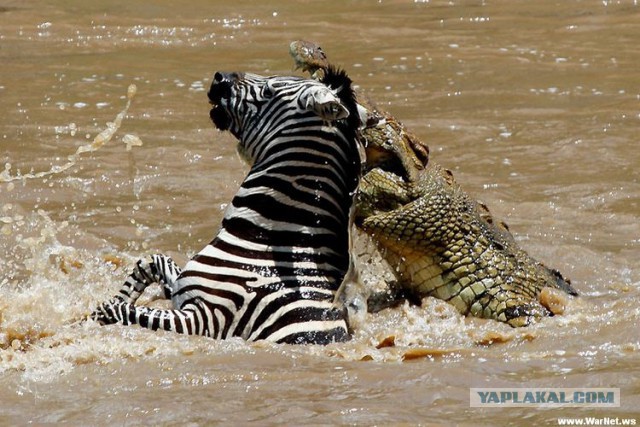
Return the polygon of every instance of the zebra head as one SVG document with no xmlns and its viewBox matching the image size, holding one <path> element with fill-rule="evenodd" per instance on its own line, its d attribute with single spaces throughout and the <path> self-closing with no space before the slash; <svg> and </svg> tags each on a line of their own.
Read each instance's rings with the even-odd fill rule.
<svg viewBox="0 0 640 427">
<path fill-rule="evenodd" d="M 322 126 L 335 122 L 338 126 L 349 130 L 350 135 L 355 133 L 360 124 L 360 116 L 351 85 L 351 81 L 345 72 L 330 68 L 321 82 L 314 80 L 291 76 L 278 76 L 264 77 L 256 74 L 235 72 L 229 73 L 216 72 L 208 96 L 213 107 L 210 112 L 210 117 L 218 130 L 228 130 L 239 140 L 242 152 L 249 155 L 251 160 L 255 160 L 256 145 L 264 142 L 265 136 L 275 137 L 295 123 L 303 123 L 307 129 L 314 126 Z"/>
</svg>

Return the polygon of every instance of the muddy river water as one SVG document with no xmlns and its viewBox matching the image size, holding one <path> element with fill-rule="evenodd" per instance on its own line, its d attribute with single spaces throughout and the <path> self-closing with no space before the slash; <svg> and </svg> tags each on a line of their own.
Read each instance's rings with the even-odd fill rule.
<svg viewBox="0 0 640 427">
<path fill-rule="evenodd" d="M 237 425 L 252 421 L 262 425 L 322 424 L 387 425 L 497 425 L 556 424 L 562 417 L 640 419 L 640 56 L 640 7 L 634 1 L 410 1 L 108 1 L 0 1 L 0 421 L 0 426 L 65 422 L 71 425 Z M 215 70 L 236 70 L 267 74 L 294 73 L 286 47 L 298 37 L 319 41 L 331 59 L 346 69 L 362 90 L 400 119 L 431 148 L 431 159 L 451 169 L 466 191 L 488 204 L 496 217 L 506 220 L 523 248 L 569 277 L 582 296 L 570 302 L 565 313 L 517 331 L 496 322 L 461 317 L 445 303 L 428 298 L 420 308 L 405 306 L 370 316 L 351 342 L 327 347 L 290 347 L 230 340 L 225 342 L 81 321 L 97 303 L 113 295 L 137 257 L 163 251 L 182 263 L 212 238 L 227 203 L 248 170 L 236 154 L 233 137 L 212 129 L 206 93 Z M 612 408 L 476 408 L 469 405 L 470 387 L 619 387 L 622 405 Z M 377 348 L 380 341 L 394 335 L 396 346 Z"/>
</svg>

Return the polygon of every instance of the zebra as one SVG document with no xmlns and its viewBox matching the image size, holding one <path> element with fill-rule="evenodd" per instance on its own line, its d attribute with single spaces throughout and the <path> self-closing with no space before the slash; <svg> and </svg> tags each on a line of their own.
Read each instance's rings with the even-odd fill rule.
<svg viewBox="0 0 640 427">
<path fill-rule="evenodd" d="M 216 338 L 241 337 L 249 341 L 262 340 L 292 344 L 325 344 L 350 339 L 347 310 L 339 297 L 341 286 L 352 278 L 353 264 L 349 253 L 353 198 L 361 175 L 363 152 L 358 136 L 361 119 L 349 76 L 342 70 L 331 67 L 321 81 L 282 76 L 265 77 L 248 73 L 215 73 L 208 95 L 211 104 L 210 119 L 221 132 L 227 130 L 238 139 L 238 151 L 248 159 L 251 169 L 226 210 L 218 234 L 181 269 L 167 256 L 157 254 L 138 262 L 115 297 L 99 305 L 90 316 L 101 324 L 136 324 L 146 328 Z M 162 285 L 164 297 L 171 300 L 173 309 L 161 309 L 135 305 L 136 300 L 152 282 Z"/>
</svg>

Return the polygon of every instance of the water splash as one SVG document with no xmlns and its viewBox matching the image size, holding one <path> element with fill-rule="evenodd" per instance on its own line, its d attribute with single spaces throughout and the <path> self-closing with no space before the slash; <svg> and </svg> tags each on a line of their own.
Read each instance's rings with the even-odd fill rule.
<svg viewBox="0 0 640 427">
<path fill-rule="evenodd" d="M 137 91 L 136 84 L 130 84 L 127 90 L 127 102 L 123 110 L 117 114 L 113 122 L 108 122 L 106 128 L 98 134 L 95 137 L 91 143 L 79 146 L 74 154 L 69 156 L 67 163 L 60 165 L 54 165 L 47 171 L 23 174 L 18 173 L 14 176 L 11 175 L 11 163 L 5 163 L 4 171 L 0 172 L 0 182 L 7 182 L 30 179 L 35 179 L 57 174 L 67 171 L 77 163 L 83 153 L 94 152 L 98 150 L 110 141 L 121 126 L 123 120 L 127 113 L 133 99 Z M 128 151 L 132 145 L 142 145 L 135 141 L 126 142 Z"/>
</svg>

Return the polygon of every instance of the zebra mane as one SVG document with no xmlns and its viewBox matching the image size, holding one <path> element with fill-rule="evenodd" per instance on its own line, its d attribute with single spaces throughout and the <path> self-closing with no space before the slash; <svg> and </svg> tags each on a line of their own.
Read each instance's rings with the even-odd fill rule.
<svg viewBox="0 0 640 427">
<path fill-rule="evenodd" d="M 336 92 L 336 94 L 346 108 L 349 112 L 349 115 L 345 121 L 350 131 L 355 134 L 361 124 L 360 117 L 357 106 L 356 97 L 352 87 L 352 81 L 344 70 L 329 64 L 321 81 L 321 82 Z"/>
</svg>

